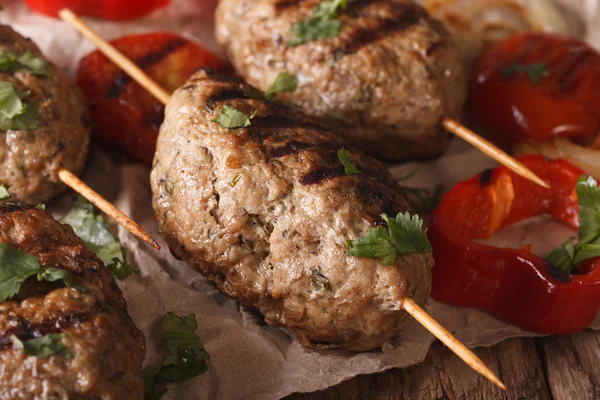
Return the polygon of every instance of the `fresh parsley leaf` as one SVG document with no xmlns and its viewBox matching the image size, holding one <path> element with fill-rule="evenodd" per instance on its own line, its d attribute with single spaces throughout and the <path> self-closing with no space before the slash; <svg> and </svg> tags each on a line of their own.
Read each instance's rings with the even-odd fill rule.
<svg viewBox="0 0 600 400">
<path fill-rule="evenodd" d="M 580 209 L 579 213 L 580 225 L 577 245 L 573 243 L 574 238 L 571 238 L 560 246 L 553 250 L 545 259 L 546 262 L 569 274 L 578 267 L 580 263 L 588 259 L 593 258 L 600 257 L 600 189 L 594 178 L 582 176 L 577 183 L 576 188 Z"/>
<path fill-rule="evenodd" d="M 348 175 L 362 174 L 361 170 L 358 169 L 353 163 L 346 149 L 345 148 L 341 148 L 338 152 L 338 157 L 345 169 L 345 173 Z"/>
<path fill-rule="evenodd" d="M 110 263 L 106 265 L 107 269 L 118 279 L 122 280 L 126 278 L 137 270 L 131 265 L 126 263 L 121 259 L 115 256 Z"/>
<path fill-rule="evenodd" d="M 35 257 L 29 254 L 24 253 L 19 250 L 8 245 L 3 242 L 0 246 L 0 302 L 4 301 L 16 295 L 19 291 L 21 286 L 26 279 L 40 272 L 41 268 L 39 263 Z"/>
<path fill-rule="evenodd" d="M 18 56 L 16 53 L 4 50 L 0 52 L 0 71 L 11 72 L 25 72 L 37 75 L 48 75 L 48 62 L 42 58 L 37 56 L 28 50 Z"/>
<path fill-rule="evenodd" d="M 323 0 L 319 5 L 311 10 L 311 17 L 305 20 L 298 22 L 291 28 L 290 33 L 294 38 L 287 42 L 287 46 L 296 46 L 303 43 L 321 39 L 326 39 L 334 37 L 339 34 L 341 27 L 341 22 L 338 18 L 338 11 L 346 8 L 348 0 Z"/>
<path fill-rule="evenodd" d="M 311 283 L 317 290 L 321 291 L 325 290 L 330 291 L 332 290 L 331 284 L 328 278 L 322 274 L 320 268 L 316 268 L 318 269 L 313 269 L 310 278 Z"/>
<path fill-rule="evenodd" d="M 3 185 L 0 185 L 0 201 L 9 199 L 11 196 L 8 190 L 9 190 L 10 186 L 5 184 L 1 184 Z"/>
<path fill-rule="evenodd" d="M 18 92 L 10 82 L 0 82 L 0 130 L 6 130 L 10 129 L 17 130 L 32 130 L 37 128 L 39 120 L 39 112 L 36 106 L 22 102 L 22 100 L 30 93 L 26 92 Z"/>
<path fill-rule="evenodd" d="M 191 314 L 184 317 L 180 317 L 169 311 L 162 319 L 163 334 L 166 342 L 168 354 L 160 366 L 147 369 L 143 371 L 145 386 L 146 399 L 159 399 L 166 391 L 156 392 L 155 386 L 160 383 L 173 382 L 192 378 L 204 373 L 208 369 L 210 356 L 202 346 L 199 338 L 195 333 L 197 326 L 195 315 Z"/>
<path fill-rule="evenodd" d="M 405 192 L 411 197 L 418 202 L 418 205 L 422 208 L 417 208 L 429 214 L 433 212 L 441 200 L 443 196 L 445 189 L 443 185 L 437 185 L 431 193 L 429 189 L 413 187 L 404 187 Z"/>
<path fill-rule="evenodd" d="M 501 73 L 504 79 L 508 79 L 516 73 L 521 72 L 525 72 L 534 84 L 539 84 L 542 77 L 548 74 L 548 71 L 545 63 L 533 63 L 524 65 L 519 63 L 513 63 L 506 67 Z"/>
<path fill-rule="evenodd" d="M 94 253 L 101 259 L 108 269 L 119 279 L 124 279 L 132 273 L 136 268 L 126 263 L 126 257 L 125 250 L 120 243 L 111 232 L 108 225 L 98 210 L 88 201 L 82 197 L 78 197 L 72 208 L 62 217 L 61 222 L 72 226 L 75 232 Z"/>
<path fill-rule="evenodd" d="M 297 88 L 298 84 L 297 78 L 293 75 L 286 72 L 280 72 L 273 83 L 270 86 L 265 93 L 265 99 L 273 99 L 277 93 L 286 92 L 295 92 Z"/>
<path fill-rule="evenodd" d="M 224 105 L 217 117 L 210 121 L 218 123 L 221 126 L 229 129 L 247 127 L 251 125 L 251 120 L 256 114 L 256 110 L 250 117 L 235 108 L 228 105 Z"/>
<path fill-rule="evenodd" d="M 416 253 L 427 253 L 431 251 L 431 245 L 427 237 L 427 230 L 422 231 L 422 227 L 423 221 L 416 215 L 412 216 L 407 212 L 397 214 L 396 218 L 391 218 L 384 214 L 381 215 L 382 219 L 389 225 L 387 230 L 382 227 L 372 228 L 368 231 L 363 236 L 356 239 L 347 241 L 349 255 L 359 257 L 380 258 L 383 264 L 388 265 L 393 265 L 398 255 Z"/>
<path fill-rule="evenodd" d="M 51 333 L 39 338 L 36 338 L 25 341 L 21 341 L 17 336 L 13 335 L 11 338 L 15 347 L 22 349 L 25 354 L 35 356 L 39 358 L 47 358 L 53 355 L 61 356 L 67 359 L 71 359 L 71 354 L 67 347 L 61 342 L 67 335 L 63 333 L 59 334 Z"/>
<path fill-rule="evenodd" d="M 44 211 L 45 209 L 45 204 L 43 203 L 38 203 L 34 208 L 38 210 Z"/>
<path fill-rule="evenodd" d="M 64 282 L 67 287 L 71 287 L 72 281 L 72 276 L 69 271 L 50 267 L 48 267 L 43 269 L 39 272 L 37 274 L 38 281 L 43 281 L 54 282 L 60 280 Z"/>
</svg>

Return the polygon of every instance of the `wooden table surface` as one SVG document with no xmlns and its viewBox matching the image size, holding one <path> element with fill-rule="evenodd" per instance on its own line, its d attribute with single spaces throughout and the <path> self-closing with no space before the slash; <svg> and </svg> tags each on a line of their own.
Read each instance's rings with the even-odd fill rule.
<svg viewBox="0 0 600 400">
<path fill-rule="evenodd" d="M 527 400 L 534 399 L 578 400 L 583 399 L 600 399 L 600 332 L 584 331 L 570 336 L 556 336 L 541 338 L 518 338 L 510 339 L 488 348 L 478 348 L 474 351 L 503 381 L 508 387 L 506 394 L 470 369 L 439 342 L 434 343 L 424 363 L 405 369 L 396 369 L 378 374 L 360 376 L 320 392 L 292 395 L 289 400 L 360 399 L 375 399 L 379 400 L 396 399 L 482 399 L 486 400 L 501 399 Z"/>
</svg>

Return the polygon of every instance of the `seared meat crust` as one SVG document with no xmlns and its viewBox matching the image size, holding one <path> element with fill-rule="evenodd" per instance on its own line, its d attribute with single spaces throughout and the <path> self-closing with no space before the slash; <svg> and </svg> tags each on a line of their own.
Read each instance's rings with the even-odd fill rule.
<svg viewBox="0 0 600 400">
<path fill-rule="evenodd" d="M 71 271 L 74 286 L 86 286 L 84 291 L 66 287 L 61 283 L 38 282 L 35 278 L 26 281 L 16 298 L 0 303 L 0 399 L 143 399 L 143 384 L 141 369 L 145 348 L 144 338 L 127 313 L 125 301 L 114 279 L 101 262 L 75 234 L 70 226 L 60 224 L 44 211 L 8 204 L 0 204 L 0 241 L 36 257 L 41 264 Z M 70 360 L 58 355 L 44 359 L 25 355 L 21 349 L 13 347 L 11 336 L 15 335 L 24 341 L 49 333 L 64 333 L 67 337 L 62 341 L 72 355 Z"/>
<path fill-rule="evenodd" d="M 461 52 L 440 23 L 430 18 L 424 9 L 409 0 L 359 0 L 348 2 L 348 8 L 340 14 L 342 29 L 338 36 L 330 39 L 314 41 L 291 47 L 286 44 L 292 37 L 289 32 L 293 25 L 310 17 L 311 9 L 319 4 L 321 0 L 221 0 L 216 15 L 216 37 L 237 71 L 246 81 L 262 90 L 266 90 L 280 72 L 287 71 L 300 79 L 297 92 L 281 94 L 280 99 L 300 106 L 311 115 L 324 118 L 345 139 L 377 157 L 396 160 L 429 158 L 441 154 L 449 142 L 449 136 L 440 123 L 444 117 L 460 118 L 466 95 L 466 75 Z"/>
<path fill-rule="evenodd" d="M 38 107 L 40 114 L 38 129 L 27 131 L 18 131 L 14 130 L 0 131 L 0 184 L 9 184 L 13 200 L 30 204 L 45 202 L 60 193 L 66 187 L 59 181 L 58 170 L 61 165 L 75 174 L 80 174 L 84 167 L 88 151 L 90 137 L 89 128 L 89 116 L 80 92 L 70 79 L 55 65 L 49 64 L 49 76 L 32 75 L 22 72 L 13 73 L 0 71 L 0 80 L 12 83 L 17 90 L 30 92 L 24 101 Z M 0 51 L 8 51 L 20 54 L 28 50 L 38 56 L 44 57 L 34 43 L 18 34 L 8 26 L 0 25 Z"/>
<path fill-rule="evenodd" d="M 202 71 L 192 76 L 186 85 L 176 91 L 166 109 L 165 120 L 161 128 L 151 178 L 154 207 L 159 226 L 174 254 L 204 274 L 223 291 L 244 304 L 256 307 L 270 325 L 287 327 L 305 346 L 361 351 L 381 346 L 397 334 L 406 324 L 406 315 L 399 307 L 403 297 L 409 295 L 421 304 L 429 298 L 431 255 L 416 254 L 398 258 L 395 266 L 384 266 L 378 260 L 348 256 L 346 240 L 356 238 L 381 221 L 380 213 L 394 214 L 411 210 L 400 189 L 386 168 L 379 162 L 346 145 L 344 141 L 293 108 L 257 99 L 256 90 L 240 81 Z M 229 130 L 212 121 L 225 105 L 229 105 L 249 115 L 257 111 L 250 127 Z M 345 146 L 354 163 L 364 174 L 346 175 L 337 155 L 337 150 Z"/>
</svg>

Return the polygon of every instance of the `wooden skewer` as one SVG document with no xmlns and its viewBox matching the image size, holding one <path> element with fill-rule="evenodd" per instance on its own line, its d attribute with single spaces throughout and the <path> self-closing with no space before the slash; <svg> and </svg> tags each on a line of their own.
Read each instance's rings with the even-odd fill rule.
<svg viewBox="0 0 600 400">
<path fill-rule="evenodd" d="M 484 362 L 429 314 L 410 298 L 403 299 L 402 308 L 449 348 L 470 367 L 482 375 L 500 388 L 506 391 L 507 389 L 503 382 L 486 366 Z"/>
<path fill-rule="evenodd" d="M 59 13 L 60 18 L 71 24 L 81 33 L 98 46 L 102 53 L 128 74 L 132 78 L 154 95 L 161 102 L 166 105 L 170 99 L 171 95 L 158 85 L 131 61 L 97 34 L 71 11 L 63 8 Z M 476 355 L 457 339 L 410 298 L 405 298 L 401 307 L 412 316 L 435 336 L 445 344 L 459 357 L 471 367 L 505 391 L 506 387 L 482 361 Z M 528 172 L 535 177 L 534 173 Z M 512 160 L 517 164 L 516 160 Z"/>
<path fill-rule="evenodd" d="M 63 168 L 58 171 L 59 178 L 68 186 L 88 200 L 98 208 L 111 217 L 131 233 L 141 239 L 148 243 L 159 251 L 160 247 L 157 242 L 136 223 L 87 185 L 71 172 Z"/>
<path fill-rule="evenodd" d="M 545 188 L 550 189 L 549 185 L 536 175 L 523 164 L 490 142 L 486 140 L 455 120 L 446 117 L 443 121 L 444 127 L 449 131 L 472 145 L 484 153 L 521 176 Z"/>
<path fill-rule="evenodd" d="M 144 72 L 134 63 L 117 50 L 116 48 L 106 41 L 95 32 L 91 28 L 69 9 L 62 9 L 58 14 L 62 20 L 72 25 L 83 35 L 95 44 L 101 52 L 123 70 L 133 79 L 152 94 L 160 101 L 164 104 L 167 104 L 170 98 L 170 94 L 157 84 Z M 443 122 L 444 127 L 450 132 L 460 137 L 493 159 L 504 165 L 521 176 L 545 188 L 550 186 L 524 165 L 508 154 L 490 142 L 486 140 L 453 119 L 445 118 Z"/>
</svg>

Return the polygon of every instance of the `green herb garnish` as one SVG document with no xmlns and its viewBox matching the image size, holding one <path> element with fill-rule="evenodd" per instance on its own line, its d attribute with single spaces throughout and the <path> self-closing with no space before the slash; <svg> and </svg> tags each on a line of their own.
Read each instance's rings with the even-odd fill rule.
<svg viewBox="0 0 600 400">
<path fill-rule="evenodd" d="M 37 75 L 48 75 L 48 62 L 42 58 L 37 56 L 28 50 L 20 55 L 9 51 L 3 50 L 5 51 L 0 51 L 0 71 L 11 72 L 25 72 Z"/>
<path fill-rule="evenodd" d="M 126 257 L 125 250 L 111 232 L 108 225 L 99 211 L 88 201 L 82 197 L 78 197 L 72 208 L 62 217 L 61 222 L 72 226 L 75 232 L 84 242 L 103 262 L 109 271 L 113 273 L 117 279 L 124 279 L 137 269 L 126 263 Z"/>
<path fill-rule="evenodd" d="M 287 42 L 287 46 L 295 46 L 303 43 L 321 39 L 326 39 L 334 37 L 339 34 L 341 27 L 341 22 L 338 18 L 338 11 L 346 8 L 349 0 L 323 0 L 319 5 L 311 10 L 311 17 L 305 20 L 298 22 L 291 28 L 290 33 L 294 38 Z"/>
<path fill-rule="evenodd" d="M 298 85 L 298 81 L 296 77 L 286 72 L 280 72 L 273 83 L 270 86 L 265 93 L 265 99 L 269 100 L 274 99 L 277 93 L 288 92 L 288 93 L 295 92 Z"/>
<path fill-rule="evenodd" d="M 168 354 L 160 366 L 145 369 L 143 373 L 145 384 L 145 399 L 158 399 L 167 392 L 167 388 L 156 393 L 156 385 L 162 383 L 175 382 L 192 378 L 202 374 L 208 369 L 210 357 L 202 345 L 198 336 L 195 332 L 197 328 L 196 316 L 192 314 L 185 317 L 180 317 L 169 311 L 162 319 L 162 326 Z"/>
<path fill-rule="evenodd" d="M 338 152 L 338 157 L 340 161 L 344 167 L 345 171 L 345 174 L 349 175 L 362 174 L 361 170 L 358 169 L 353 163 L 346 149 L 345 148 L 341 148 Z"/>
<path fill-rule="evenodd" d="M 0 82 L 0 130 L 32 130 L 37 128 L 39 120 L 39 110 L 33 105 L 21 101 L 28 96 L 29 92 L 18 92 L 10 82 Z"/>
<path fill-rule="evenodd" d="M 577 182 L 576 189 L 580 208 L 579 215 L 580 223 L 578 243 L 573 243 L 574 238 L 571 238 L 550 253 L 544 260 L 550 264 L 569 274 L 574 270 L 584 261 L 591 258 L 600 257 L 600 190 L 595 179 L 591 177 L 581 176 Z"/>
<path fill-rule="evenodd" d="M 19 291 L 23 283 L 30 277 L 37 275 L 38 281 L 48 281 L 53 282 L 61 279 L 67 287 L 71 287 L 72 277 L 68 271 L 50 267 L 42 267 L 34 256 L 25 253 L 4 243 L 0 243 L 0 302 L 4 301 L 15 296 Z"/>
<path fill-rule="evenodd" d="M 389 228 L 378 227 L 369 229 L 364 235 L 354 240 L 347 240 L 348 255 L 359 257 L 380 258 L 383 264 L 388 265 L 393 265 L 398 255 L 417 253 L 427 253 L 431 251 L 431 245 L 427 237 L 427 230 L 422 231 L 422 227 L 423 221 L 416 215 L 411 217 L 408 212 L 397 214 L 396 218 L 391 218 L 384 214 L 380 216 L 387 224 Z"/>
<path fill-rule="evenodd" d="M 524 65 L 519 63 L 513 63 L 508 66 L 501 72 L 504 79 L 508 79 L 516 73 L 521 72 L 525 72 L 529 77 L 531 81 L 535 84 L 539 84 L 542 77 L 548 74 L 548 71 L 545 63 L 533 63 Z"/>
<path fill-rule="evenodd" d="M 331 284 L 328 278 L 322 274 L 320 268 L 316 268 L 318 269 L 313 269 L 310 278 L 311 283 L 317 290 L 321 291 L 325 290 L 330 291 L 332 290 Z"/>
<path fill-rule="evenodd" d="M 1 184 L 3 185 L 0 185 L 0 201 L 6 200 L 10 198 L 11 196 L 8 190 L 9 190 L 10 186 L 5 184 Z"/>
<path fill-rule="evenodd" d="M 36 338 L 25 341 L 21 341 L 17 336 L 13 335 L 11 338 L 15 347 L 22 349 L 25 354 L 35 356 L 39 358 L 47 358 L 53 355 L 58 355 L 67 359 L 71 359 L 71 354 L 66 346 L 61 342 L 67 335 L 62 333 L 61 334 L 51 333 L 39 338 Z"/>
<path fill-rule="evenodd" d="M 235 188 L 235 187 L 240 180 L 242 176 L 241 173 L 237 173 L 231 180 L 229 183 L 229 184 L 231 188 Z"/>
<path fill-rule="evenodd" d="M 251 119 L 256 115 L 256 111 L 250 116 L 248 116 L 242 112 L 233 107 L 226 105 L 224 105 L 217 117 L 210 121 L 218 123 L 221 126 L 225 128 L 231 129 L 238 128 L 247 127 L 251 125 Z"/>
</svg>

